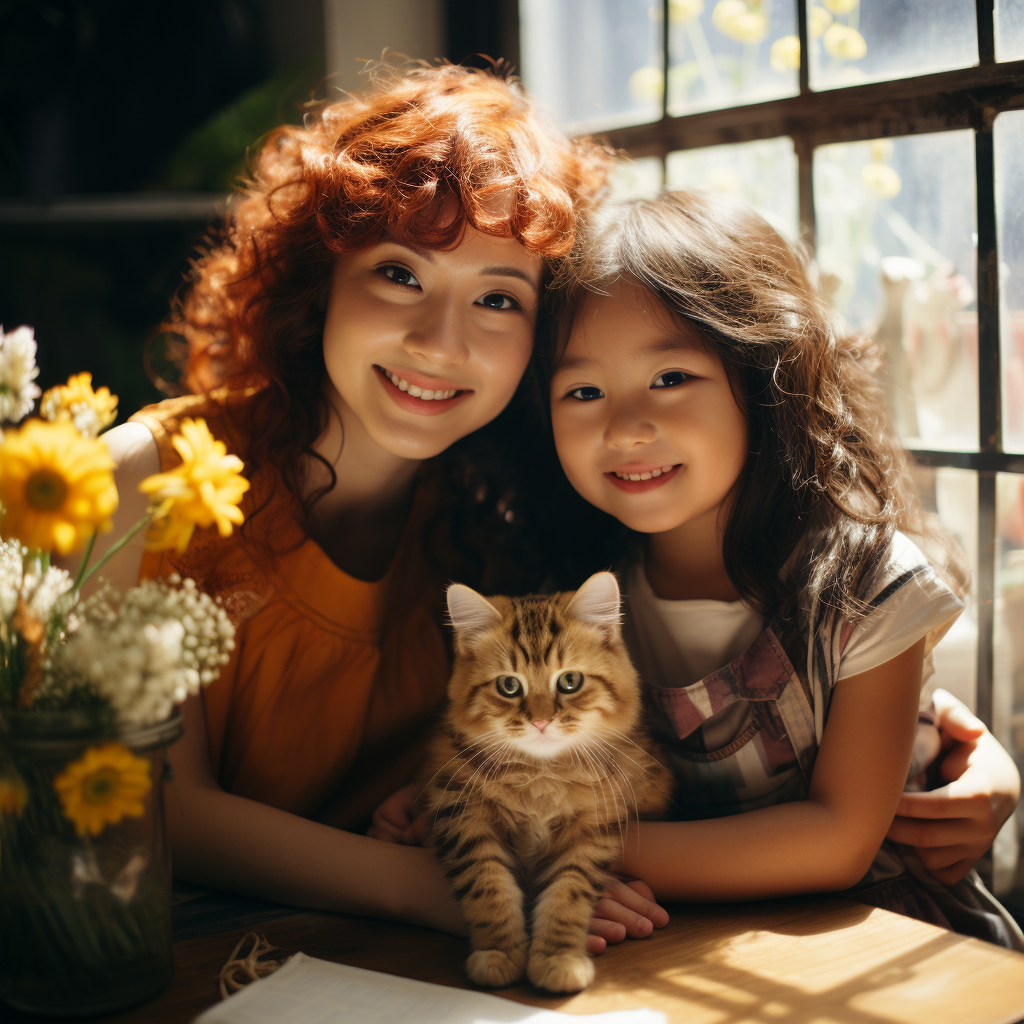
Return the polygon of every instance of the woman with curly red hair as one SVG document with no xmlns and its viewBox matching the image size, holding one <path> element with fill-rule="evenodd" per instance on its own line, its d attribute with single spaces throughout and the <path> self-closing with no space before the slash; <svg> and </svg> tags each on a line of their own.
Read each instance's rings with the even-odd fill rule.
<svg viewBox="0 0 1024 1024">
<path fill-rule="evenodd" d="M 289 903 L 407 919 L 454 930 L 462 920 L 431 852 L 360 836 L 377 804 L 411 776 L 421 739 L 443 699 L 449 665 L 435 601 L 446 576 L 486 585 L 525 520 L 509 505 L 531 418 L 530 364 L 536 315 L 547 264 L 571 250 L 577 222 L 604 182 L 608 151 L 587 141 L 569 142 L 545 122 L 515 84 L 492 74 L 444 65 L 377 81 L 366 95 L 323 106 L 300 127 L 280 127 L 265 139 L 247 186 L 229 204 L 223 240 L 199 259 L 176 321 L 190 344 L 186 379 L 192 394 L 151 407 L 108 435 L 123 501 L 118 518 L 133 522 L 144 499 L 135 497 L 140 480 L 179 461 L 168 440 L 186 416 L 199 416 L 246 464 L 251 483 L 244 529 L 227 539 L 199 530 L 185 553 L 156 555 L 133 547 L 117 563 L 115 584 L 178 572 L 223 601 L 237 627 L 236 648 L 220 679 L 185 706 L 186 735 L 170 754 L 175 774 L 167 800 L 176 871 L 189 879 Z M 528 559 L 515 563 L 524 586 L 535 584 Z"/>
</svg>

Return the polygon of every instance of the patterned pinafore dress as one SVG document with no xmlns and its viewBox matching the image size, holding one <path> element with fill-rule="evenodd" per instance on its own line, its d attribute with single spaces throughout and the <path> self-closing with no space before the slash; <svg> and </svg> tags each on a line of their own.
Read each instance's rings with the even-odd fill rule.
<svg viewBox="0 0 1024 1024">
<path fill-rule="evenodd" d="M 663 624 L 647 618 L 641 627 L 627 615 L 627 640 L 643 679 L 652 730 L 664 748 L 677 782 L 674 797 L 678 818 L 688 820 L 726 816 L 807 797 L 812 772 L 840 662 L 852 629 L 839 627 L 833 615 L 817 623 L 810 646 L 777 621 L 770 622 L 739 657 L 691 685 L 676 688 L 653 685 L 644 667 L 644 651 L 652 648 L 650 632 Z M 989 894 L 975 871 L 954 886 L 946 886 L 929 874 L 911 848 L 885 840 L 865 878 L 844 894 L 856 900 L 1023 951 L 1024 936 L 1008 912 Z M 926 564 L 886 580 L 870 604 L 877 607 L 921 572 L 932 572 Z"/>
</svg>

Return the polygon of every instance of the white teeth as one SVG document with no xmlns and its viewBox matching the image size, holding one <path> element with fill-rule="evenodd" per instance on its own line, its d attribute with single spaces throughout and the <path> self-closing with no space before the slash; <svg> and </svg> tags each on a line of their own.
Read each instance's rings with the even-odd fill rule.
<svg viewBox="0 0 1024 1024">
<path fill-rule="evenodd" d="M 663 466 L 663 467 L 640 473 L 626 473 L 615 471 L 615 475 L 621 479 L 631 481 L 646 481 L 657 477 L 673 469 L 673 465 Z"/>
<path fill-rule="evenodd" d="M 412 396 L 425 401 L 450 399 L 459 393 L 457 389 L 443 390 L 425 390 L 413 385 L 389 371 L 383 370 L 385 374 L 391 382 L 401 390 Z"/>
</svg>

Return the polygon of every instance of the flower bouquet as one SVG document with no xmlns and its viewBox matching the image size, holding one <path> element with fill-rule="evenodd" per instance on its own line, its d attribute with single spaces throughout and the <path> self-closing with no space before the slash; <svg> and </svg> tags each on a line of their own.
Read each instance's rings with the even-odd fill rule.
<svg viewBox="0 0 1024 1024">
<path fill-rule="evenodd" d="M 110 529 L 118 501 L 113 462 L 101 433 L 116 417 L 117 399 L 105 388 L 93 390 L 90 374 L 80 374 L 40 397 L 39 416 L 4 431 L 0 445 L 0 931 L 0 998 L 20 1008 L 50 1013 L 107 1011 L 147 998 L 165 985 L 173 973 L 170 926 L 170 866 L 161 805 L 166 746 L 181 734 L 179 703 L 215 678 L 233 646 L 233 628 L 221 607 L 187 580 L 146 581 L 121 596 L 105 584 L 83 600 L 81 587 L 134 536 L 144 529 L 147 547 L 185 549 L 196 526 L 216 526 L 225 537 L 243 520 L 238 504 L 248 487 L 239 458 L 229 456 L 202 420 L 187 420 L 173 441 L 182 465 L 144 480 L 140 489 L 149 496 L 148 512 L 90 566 L 96 536 Z M 25 419 L 39 397 L 33 331 L 25 326 L 0 337 L 0 420 L 14 424 Z M 51 564 L 51 554 L 65 561 L 81 552 L 76 573 Z"/>
</svg>

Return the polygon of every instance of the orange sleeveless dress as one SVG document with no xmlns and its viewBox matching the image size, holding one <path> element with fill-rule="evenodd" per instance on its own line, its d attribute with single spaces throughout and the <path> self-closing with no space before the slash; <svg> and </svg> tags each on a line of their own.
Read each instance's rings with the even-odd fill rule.
<svg viewBox="0 0 1024 1024">
<path fill-rule="evenodd" d="M 443 702 L 449 669 L 448 651 L 439 626 L 441 593 L 428 577 L 417 539 L 429 500 L 421 484 L 400 546 L 385 577 L 376 583 L 358 580 L 341 571 L 314 541 L 303 535 L 287 495 L 270 493 L 257 476 L 241 507 L 248 518 L 265 499 L 271 503 L 253 519 L 248 531 L 220 539 L 215 527 L 196 531 L 186 552 L 146 552 L 139 577 L 165 577 L 176 572 L 222 602 L 236 627 L 236 648 L 220 676 L 203 691 L 213 771 L 224 790 L 350 830 L 364 830 L 376 805 L 411 778 L 421 759 L 424 740 Z M 183 416 L 204 417 L 214 435 L 244 459 L 245 443 L 224 408 L 240 397 L 219 393 L 168 400 L 137 412 L 131 419 L 146 426 L 156 439 L 164 472 L 181 462 L 170 442 Z M 254 541 L 260 538 L 273 541 L 274 555 Z"/>
</svg>

